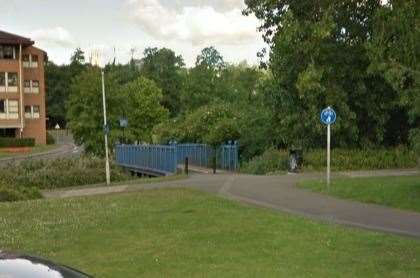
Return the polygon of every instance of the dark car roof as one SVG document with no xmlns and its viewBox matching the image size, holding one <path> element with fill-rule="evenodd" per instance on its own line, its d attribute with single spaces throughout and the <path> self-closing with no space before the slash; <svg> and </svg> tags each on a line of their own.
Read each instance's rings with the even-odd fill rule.
<svg viewBox="0 0 420 278">
<path fill-rule="evenodd" d="M 40 258 L 21 254 L 13 252 L 0 251 L 0 277 L 4 276 L 9 278 L 90 278 L 93 277 L 66 266 L 53 263 L 53 262 Z"/>
</svg>

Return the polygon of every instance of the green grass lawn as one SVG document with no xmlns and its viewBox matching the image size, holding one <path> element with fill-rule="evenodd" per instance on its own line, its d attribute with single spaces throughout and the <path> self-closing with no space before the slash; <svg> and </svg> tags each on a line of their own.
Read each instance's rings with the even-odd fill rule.
<svg viewBox="0 0 420 278">
<path fill-rule="evenodd" d="M 16 249 L 43 256 L 80 269 L 99 277 L 420 277 L 420 242 L 413 239 L 317 223 L 303 218 L 281 214 L 270 210 L 251 207 L 196 191 L 181 189 L 148 190 L 140 193 L 60 200 L 44 200 L 0 204 L 0 249 Z"/>
<path fill-rule="evenodd" d="M 31 148 L 31 151 L 27 153 L 12 153 L 4 151 L 1 148 L 0 151 L 0 158 L 14 157 L 18 156 L 27 155 L 45 152 L 53 150 L 59 147 L 58 145 L 38 145 L 36 146 Z"/>
<path fill-rule="evenodd" d="M 298 185 L 302 187 L 314 191 L 332 195 L 341 198 L 354 200 L 367 203 L 372 203 L 403 209 L 416 211 L 420 212 L 420 176 L 410 176 L 408 177 L 386 177 L 364 178 L 353 178 L 333 180 L 329 191 L 328 191 L 324 181 L 304 181 Z"/>
</svg>

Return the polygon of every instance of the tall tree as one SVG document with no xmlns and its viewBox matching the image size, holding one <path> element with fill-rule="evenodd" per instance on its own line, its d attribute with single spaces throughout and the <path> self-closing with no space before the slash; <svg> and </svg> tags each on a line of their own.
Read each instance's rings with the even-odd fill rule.
<svg viewBox="0 0 420 278">
<path fill-rule="evenodd" d="M 85 62 L 85 54 L 83 50 L 79 47 L 74 51 L 70 59 L 71 64 L 84 64 Z"/>
<path fill-rule="evenodd" d="M 51 129 L 58 123 L 61 128 L 66 128 L 66 114 L 67 112 L 66 103 L 71 92 L 70 88 L 73 79 L 88 67 L 84 63 L 84 52 L 79 48 L 74 51 L 74 53 L 71 58 L 71 63 L 68 65 L 57 65 L 50 61 L 47 64 L 45 68 L 46 82 L 47 117 L 49 118 L 48 124 Z"/>
<path fill-rule="evenodd" d="M 139 78 L 122 86 L 119 83 L 119 77 L 114 71 L 106 72 L 105 84 L 107 95 L 107 108 L 108 124 L 110 128 L 109 138 L 110 146 L 121 140 L 124 134 L 129 142 L 144 142 L 151 143 L 151 132 L 154 126 L 166 119 L 168 112 L 160 103 L 162 95 L 160 90 L 154 82 L 145 78 Z M 68 102 L 68 111 L 67 113 L 68 123 L 77 144 L 84 146 L 86 152 L 100 155 L 104 155 L 103 141 L 104 143 L 104 133 L 101 88 L 101 77 L 100 70 L 95 67 L 90 67 L 76 77 L 71 87 L 72 92 Z M 119 126 L 119 121 L 121 117 L 125 117 L 129 120 L 129 124 L 125 134 Z"/>
<path fill-rule="evenodd" d="M 189 70 L 184 85 L 182 99 L 182 104 L 185 111 L 192 111 L 215 100 L 220 99 L 220 95 L 225 92 L 220 91 L 220 86 L 221 74 L 226 65 L 221 54 L 213 47 L 205 47 L 197 57 L 195 67 Z"/>
<path fill-rule="evenodd" d="M 163 95 L 162 104 L 170 111 L 172 116 L 174 116 L 178 114 L 180 110 L 180 95 L 182 87 L 182 71 L 185 65 L 182 56 L 176 55 L 174 51 L 166 48 L 147 48 L 144 52 L 144 58 L 142 59 L 141 74 L 147 78 L 153 80 L 162 89 Z"/>
<path fill-rule="evenodd" d="M 318 1 L 300 1 L 282 0 L 278 1 L 260 0 L 246 0 L 247 8 L 243 13 L 248 14 L 253 13 L 264 22 L 261 27 L 264 37 L 271 47 L 269 65 L 275 81 L 274 90 L 270 92 L 271 100 L 274 104 L 274 118 L 280 145 L 299 145 L 310 147 L 322 145 L 324 129 L 319 122 L 319 112 L 324 106 L 332 105 L 338 112 L 340 117 L 334 128 L 335 138 L 334 144 L 340 146 L 379 144 L 384 142 L 385 129 L 391 111 L 398 96 L 379 74 L 367 72 L 369 60 L 365 44 L 372 36 L 373 27 L 372 23 L 376 11 L 382 7 L 379 0 L 336 1 L 332 0 Z"/>
<path fill-rule="evenodd" d="M 406 122 L 405 116 L 408 110 L 408 118 L 411 124 L 411 136 L 413 146 L 420 151 L 420 45 L 420 6 L 417 0 L 398 1 L 394 0 L 388 2 L 388 4 L 378 11 L 375 17 L 373 38 L 367 45 L 371 61 L 371 71 L 382 75 L 387 82 L 399 93 L 400 97 L 399 108 L 394 116 L 397 126 L 402 127 L 407 127 L 401 131 L 407 133 L 408 126 L 400 123 L 401 121 Z M 397 136 L 402 133 L 401 132 L 392 132 L 392 136 Z"/>
<path fill-rule="evenodd" d="M 71 130 L 76 143 L 84 146 L 86 152 L 100 155 L 104 155 L 104 129 L 101 87 L 101 74 L 99 69 L 94 67 L 90 67 L 74 78 L 71 87 L 71 93 L 67 105 L 67 115 L 68 125 Z M 116 79 L 113 75 L 106 74 L 105 85 L 107 93 L 107 110 L 108 122 L 111 128 L 109 136 L 111 147 L 121 136 L 115 128 L 119 115 L 123 115 L 121 104 L 123 100 L 119 94 L 115 94 L 118 90 Z"/>
<path fill-rule="evenodd" d="M 156 84 L 154 81 L 141 77 L 129 83 L 128 83 L 121 88 L 120 93 L 123 100 L 122 107 L 123 105 L 124 115 L 128 118 L 129 125 L 126 131 L 126 135 L 130 142 L 143 142 L 152 143 L 152 131 L 155 126 L 168 119 L 169 112 L 165 107 L 160 104 L 163 98 L 162 91 Z"/>
</svg>

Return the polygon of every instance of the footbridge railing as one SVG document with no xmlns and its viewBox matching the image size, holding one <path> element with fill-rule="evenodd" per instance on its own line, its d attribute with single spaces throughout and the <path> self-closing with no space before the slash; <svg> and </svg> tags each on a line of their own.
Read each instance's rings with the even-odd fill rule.
<svg viewBox="0 0 420 278">
<path fill-rule="evenodd" d="M 177 161 L 176 150 L 173 146 L 153 145 L 116 145 L 116 161 L 118 165 L 133 171 L 134 172 L 140 172 L 144 174 L 155 176 L 164 176 L 176 173 L 177 169 Z"/>
<path fill-rule="evenodd" d="M 140 172 L 149 175 L 168 175 L 176 173 L 178 165 L 182 165 L 187 157 L 190 165 L 208 168 L 213 166 L 214 157 L 216 157 L 217 168 L 232 171 L 238 170 L 239 166 L 238 144 L 222 145 L 215 149 L 213 147 L 203 144 L 173 144 L 171 145 L 116 145 L 116 160 L 117 164 L 134 172 Z"/>
</svg>

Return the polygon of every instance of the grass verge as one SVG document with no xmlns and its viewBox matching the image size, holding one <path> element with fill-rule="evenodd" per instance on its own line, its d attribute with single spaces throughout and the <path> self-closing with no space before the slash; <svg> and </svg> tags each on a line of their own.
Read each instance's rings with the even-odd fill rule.
<svg viewBox="0 0 420 278">
<path fill-rule="evenodd" d="M 385 177 L 363 178 L 357 178 L 339 179 L 333 180 L 329 192 L 327 189 L 324 181 L 304 181 L 299 184 L 300 187 L 316 192 L 327 194 L 341 198 L 353 200 L 367 203 L 371 203 L 402 209 L 416 211 L 420 212 L 420 176 L 412 176 L 408 177 Z"/>
<path fill-rule="evenodd" d="M 43 200 L 0 204 L 0 248 L 19 250 L 46 257 L 91 273 L 96 277 L 288 277 L 415 277 L 420 276 L 420 245 L 416 240 L 318 223 L 302 218 L 277 213 L 270 210 L 251 207 L 196 191 L 181 189 L 164 189 L 146 191 L 139 193 L 59 200 Z"/>
</svg>

